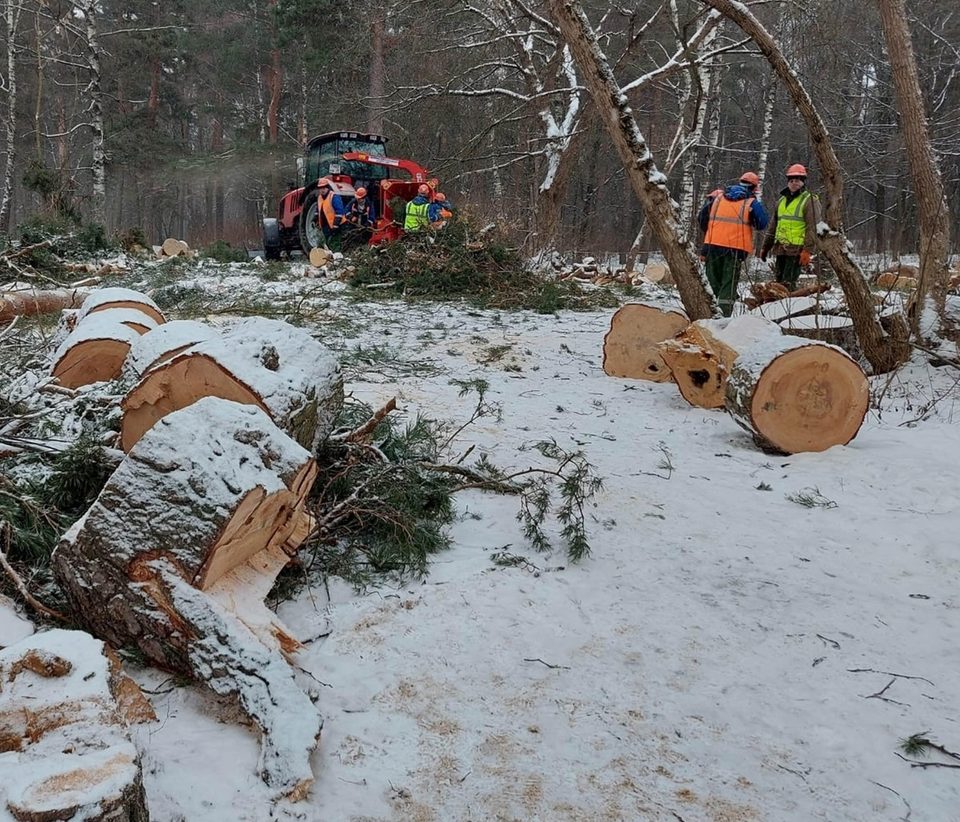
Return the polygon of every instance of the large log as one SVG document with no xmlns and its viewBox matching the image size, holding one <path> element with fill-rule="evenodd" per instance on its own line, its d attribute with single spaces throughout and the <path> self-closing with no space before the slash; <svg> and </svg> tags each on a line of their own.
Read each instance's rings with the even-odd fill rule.
<svg viewBox="0 0 960 822">
<path fill-rule="evenodd" d="M 80 320 L 56 350 L 52 358 L 51 374 L 66 388 L 75 388 L 93 383 L 113 379 L 120 375 L 123 364 L 134 342 L 157 324 L 152 318 L 136 309 L 124 308 L 107 310 L 90 313 Z"/>
<path fill-rule="evenodd" d="M 821 314 L 819 315 L 806 315 L 788 318 L 778 323 L 785 334 L 826 342 L 844 349 L 856 361 L 863 355 L 850 317 Z"/>
<path fill-rule="evenodd" d="M 42 290 L 31 289 L 23 291 L 8 291 L 0 293 L 0 323 L 6 323 L 18 316 L 28 316 L 62 310 L 79 308 L 88 295 L 86 290 L 73 289 L 53 290 Z"/>
<path fill-rule="evenodd" d="M 829 344 L 790 337 L 768 337 L 741 353 L 737 359 L 727 383 L 726 407 L 737 423 L 753 435 L 758 445 L 765 450 L 789 454 L 807 451 L 820 451 L 850 442 L 860 429 L 869 404 L 869 385 L 863 370 L 846 352 Z"/>
<path fill-rule="evenodd" d="M 133 342 L 123 366 L 124 373 L 131 379 L 139 380 L 145 372 L 155 365 L 176 355 L 197 343 L 217 336 L 217 330 L 210 326 L 199 322 L 188 320 L 178 320 L 167 322 L 152 329 Z"/>
<path fill-rule="evenodd" d="M 110 287 L 96 290 L 90 293 L 81 306 L 78 319 L 82 319 L 89 314 L 115 308 L 130 308 L 138 310 L 153 318 L 156 324 L 161 324 L 165 322 L 165 317 L 157 305 L 150 297 L 135 290 L 119 287 Z"/>
<path fill-rule="evenodd" d="M 146 371 L 141 380 L 122 401 L 121 447 L 127 451 L 160 419 L 172 411 L 186 407 L 205 396 L 215 396 L 258 406 L 268 413 L 277 425 L 305 447 L 313 450 L 330 431 L 342 405 L 343 387 L 339 364 L 330 352 L 302 329 L 274 320 L 251 318 L 240 323 L 224 334 L 198 343 Z"/>
<path fill-rule="evenodd" d="M 0 805 L 18 822 L 77 819 L 95 822 L 147 822 L 148 815 L 139 754 L 130 737 L 128 725 L 157 719 L 138 686 L 121 671 L 118 657 L 100 641 L 81 631 L 54 630 L 36 634 L 0 652 L 0 796 Z"/>
<path fill-rule="evenodd" d="M 603 369 L 607 375 L 661 382 L 672 380 L 671 374 L 657 349 L 658 344 L 673 337 L 689 325 L 689 320 L 682 308 L 668 309 L 642 303 L 631 303 L 621 307 L 611 318 L 610 328 L 604 338 L 603 351 Z"/>
<path fill-rule="evenodd" d="M 726 382 L 739 352 L 770 335 L 780 336 L 780 328 L 772 322 L 748 315 L 719 320 L 698 320 L 672 339 L 658 345 L 659 354 L 670 369 L 681 394 L 691 405 L 707 409 L 723 408 L 725 404 Z"/>
<path fill-rule="evenodd" d="M 298 687 L 281 653 L 293 653 L 300 645 L 263 603 L 262 597 L 312 526 L 305 502 L 317 470 L 309 453 L 278 429 L 262 409 L 209 396 L 164 417 L 134 445 L 88 511 L 64 536 L 53 554 L 53 569 L 74 611 L 95 634 L 118 646 L 136 646 L 153 664 L 187 673 L 219 693 L 235 695 L 263 732 L 261 777 L 280 795 L 302 799 L 313 779 L 308 760 L 323 725 L 316 707 Z"/>
</svg>

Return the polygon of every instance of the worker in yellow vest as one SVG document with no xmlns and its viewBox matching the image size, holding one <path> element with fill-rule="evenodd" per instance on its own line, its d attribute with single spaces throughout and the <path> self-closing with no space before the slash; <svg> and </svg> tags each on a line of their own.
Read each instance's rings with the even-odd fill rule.
<svg viewBox="0 0 960 822">
<path fill-rule="evenodd" d="M 742 174 L 738 182 L 720 191 L 714 191 L 709 195 L 698 216 L 698 222 L 705 234 L 702 254 L 705 258 L 707 279 L 724 315 L 730 317 L 737 295 L 737 287 L 741 266 L 748 256 L 754 252 L 754 230 L 761 231 L 767 227 L 768 215 L 755 193 L 760 181 L 757 173 L 749 171 Z"/>
<path fill-rule="evenodd" d="M 784 284 L 792 291 L 796 288 L 801 271 L 809 265 L 816 245 L 816 227 L 819 220 L 819 199 L 806 189 L 807 171 L 803 164 L 795 163 L 786 170 L 787 186 L 781 191 L 776 211 L 765 236 L 760 256 L 764 261 L 771 252 L 776 256 L 775 269 L 777 282 Z"/>
<path fill-rule="evenodd" d="M 431 190 L 427 184 L 421 184 L 418 188 L 418 193 L 416 197 L 407 203 L 406 207 L 403 227 L 405 232 L 416 232 L 430 226 L 429 214 Z"/>
</svg>

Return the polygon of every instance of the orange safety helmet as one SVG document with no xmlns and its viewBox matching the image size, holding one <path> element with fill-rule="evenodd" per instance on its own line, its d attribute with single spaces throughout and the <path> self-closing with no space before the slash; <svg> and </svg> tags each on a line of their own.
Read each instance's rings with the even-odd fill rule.
<svg viewBox="0 0 960 822">
<path fill-rule="evenodd" d="M 425 184 L 421 184 L 418 189 L 418 194 L 423 195 L 427 195 L 431 192 L 429 186 Z"/>
<path fill-rule="evenodd" d="M 435 192 L 433 196 L 435 201 L 441 201 L 441 202 L 446 200 L 446 196 L 442 193 L 438 191 L 439 192 Z"/>
<path fill-rule="evenodd" d="M 317 182 L 317 188 L 327 187 L 332 188 L 332 184 L 328 177 L 320 177 Z"/>
<path fill-rule="evenodd" d="M 759 186 L 760 180 L 756 172 L 748 171 L 743 173 L 739 179 L 740 182 L 745 183 L 754 187 Z"/>
<path fill-rule="evenodd" d="M 367 192 L 366 188 L 361 186 L 355 190 L 355 194 L 357 198 L 362 198 L 366 196 Z"/>
<path fill-rule="evenodd" d="M 802 164 L 796 163 L 787 168 L 786 173 L 787 177 L 800 177 L 807 178 L 807 169 Z"/>
</svg>

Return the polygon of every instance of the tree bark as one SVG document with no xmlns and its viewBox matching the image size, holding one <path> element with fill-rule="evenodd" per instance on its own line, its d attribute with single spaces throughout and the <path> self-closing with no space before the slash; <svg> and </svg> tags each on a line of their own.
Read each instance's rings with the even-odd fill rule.
<svg viewBox="0 0 960 822">
<path fill-rule="evenodd" d="M 676 280 L 683 305 L 691 319 L 703 319 L 719 315 L 718 306 L 701 269 L 693 246 L 680 240 L 681 233 L 675 206 L 666 187 L 666 177 L 658 170 L 626 98 L 622 93 L 590 24 L 579 3 L 574 0 L 548 0 L 548 5 L 579 67 L 580 72 L 622 161 L 626 173 Z"/>
<path fill-rule="evenodd" d="M 17 56 L 20 49 L 17 40 L 17 34 L 22 6 L 18 3 L 8 0 L 6 7 L 7 78 L 6 161 L 0 199 L 0 233 L 4 234 L 8 233 L 10 223 L 11 205 L 16 156 L 17 101 L 18 97 L 17 82 Z"/>
<path fill-rule="evenodd" d="M 92 217 L 95 222 L 106 225 L 106 156 L 104 147 L 105 131 L 102 80 L 101 51 L 97 22 L 98 4 L 95 0 L 85 0 L 81 7 L 84 14 L 86 26 L 86 44 L 88 65 L 90 72 L 90 80 L 86 90 L 89 95 L 90 105 L 91 129 L 93 133 L 92 168 L 93 181 Z"/>
<path fill-rule="evenodd" d="M 371 56 L 369 74 L 369 95 L 367 129 L 369 133 L 378 134 L 383 134 L 383 108 L 385 89 L 385 25 L 386 11 L 381 7 L 377 7 L 371 11 L 372 18 L 370 24 L 371 46 Z"/>
<path fill-rule="evenodd" d="M 928 300 L 932 301 L 935 317 L 941 329 L 946 325 L 945 301 L 949 280 L 949 259 L 950 217 L 938 162 L 930 140 L 916 60 L 910 34 L 905 0 L 877 0 L 887 50 L 891 65 L 891 73 L 898 106 L 900 126 L 902 130 L 918 213 L 920 238 L 920 275 L 916 291 L 912 297 L 910 314 L 913 333 L 920 338 L 934 336 L 939 329 L 921 322 Z"/>
<path fill-rule="evenodd" d="M 730 0 L 699 0 L 705 4 L 721 12 L 737 25 L 756 43 L 787 90 L 798 112 L 805 123 L 819 163 L 825 202 L 823 220 L 817 231 L 818 245 L 837 274 L 845 295 L 852 320 L 865 355 L 876 373 L 887 372 L 901 364 L 910 353 L 907 343 L 908 331 L 905 324 L 893 338 L 887 336 L 879 322 L 869 287 L 859 267 L 848 251 L 848 243 L 843 231 L 843 186 L 842 171 L 827 130 L 811 98 L 772 37 L 755 16 L 741 3 Z"/>
</svg>

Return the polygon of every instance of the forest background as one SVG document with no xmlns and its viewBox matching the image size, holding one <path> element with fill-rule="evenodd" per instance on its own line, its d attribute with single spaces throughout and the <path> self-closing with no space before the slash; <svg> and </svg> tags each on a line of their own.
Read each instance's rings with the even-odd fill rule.
<svg viewBox="0 0 960 822">
<path fill-rule="evenodd" d="M 140 227 L 152 243 L 173 235 L 199 246 L 218 239 L 255 248 L 261 223 L 296 177 L 296 160 L 307 137 L 345 128 L 386 134 L 390 155 L 413 158 L 432 169 L 455 204 L 504 225 L 525 249 L 588 253 L 653 247 L 624 170 L 568 52 L 551 31 L 539 3 L 508 0 L 474 3 L 457 0 L 376 0 L 362 5 L 315 0 L 100 1 L 10 0 L 4 4 L 2 97 L 6 131 L 0 229 L 7 231 L 44 210 L 100 222 L 112 233 Z M 819 185 L 814 153 L 803 124 L 755 46 L 729 21 L 705 28 L 705 5 L 693 0 L 646 0 L 632 3 L 583 2 L 646 139 L 689 224 L 703 195 L 749 168 L 761 172 L 765 201 L 772 206 L 787 165 L 799 161 L 811 167 L 810 188 Z M 878 13 L 874 3 L 812 0 L 753 4 L 753 10 L 775 36 L 825 119 L 846 176 L 846 231 L 860 252 L 894 257 L 917 251 L 917 220 Z M 950 213 L 960 213 L 960 21 L 950 0 L 916 0 L 908 6 L 933 146 L 939 154 Z"/>
</svg>

